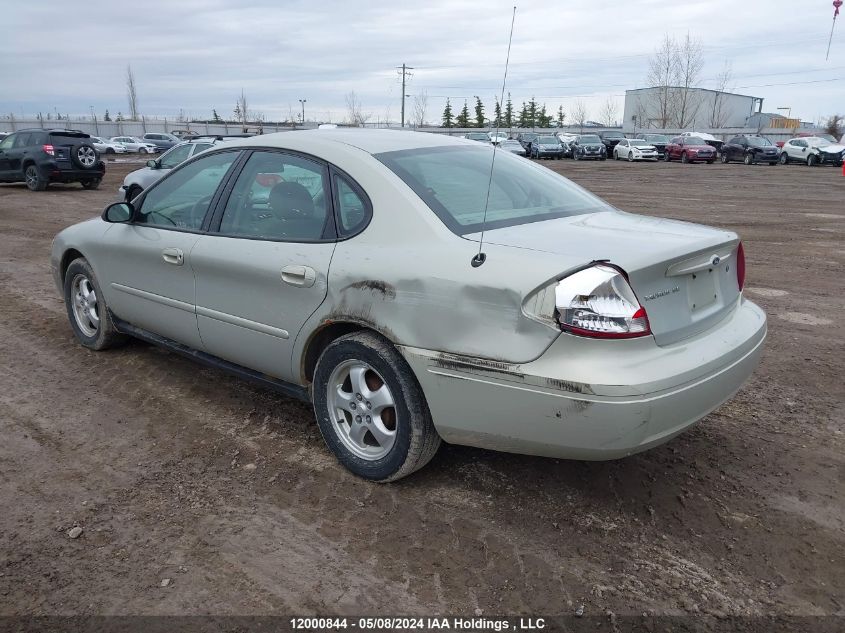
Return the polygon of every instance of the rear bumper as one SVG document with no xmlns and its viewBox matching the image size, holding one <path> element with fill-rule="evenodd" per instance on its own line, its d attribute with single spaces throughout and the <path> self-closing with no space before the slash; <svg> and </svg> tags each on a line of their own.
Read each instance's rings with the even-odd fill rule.
<svg viewBox="0 0 845 633">
<path fill-rule="evenodd" d="M 89 170 L 71 169 L 64 168 L 52 162 L 39 166 L 40 171 L 51 182 L 74 182 L 103 177 L 105 173 L 105 164 L 100 160 L 95 167 Z"/>
<path fill-rule="evenodd" d="M 438 432 L 448 442 L 510 452 L 562 458 L 594 460 L 617 459 L 667 442 L 726 401 L 739 389 L 758 364 L 766 334 L 766 315 L 753 303 L 742 300 L 728 317 L 708 332 L 666 347 L 658 347 L 651 337 L 621 341 L 598 341 L 562 334 L 539 359 L 519 366 L 447 355 L 411 348 L 400 348 L 424 390 Z"/>
</svg>

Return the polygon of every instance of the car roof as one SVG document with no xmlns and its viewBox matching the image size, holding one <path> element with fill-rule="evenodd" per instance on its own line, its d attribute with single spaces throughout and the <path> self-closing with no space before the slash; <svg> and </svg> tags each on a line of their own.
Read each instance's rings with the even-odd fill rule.
<svg viewBox="0 0 845 633">
<path fill-rule="evenodd" d="M 226 147 L 249 147 L 258 146 L 297 149 L 307 152 L 311 149 L 329 150 L 330 146 L 351 146 L 371 154 L 404 150 L 439 147 L 450 145 L 465 145 L 471 147 L 478 147 L 478 142 L 467 139 L 432 133 L 378 129 L 348 128 L 335 128 L 337 129 L 306 130 L 265 134 L 242 139 L 233 139 L 225 142 Z"/>
</svg>

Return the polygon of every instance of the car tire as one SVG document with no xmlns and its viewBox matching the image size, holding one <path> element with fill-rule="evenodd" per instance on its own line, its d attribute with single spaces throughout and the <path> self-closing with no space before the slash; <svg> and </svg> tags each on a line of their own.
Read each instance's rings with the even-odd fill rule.
<svg viewBox="0 0 845 633">
<path fill-rule="evenodd" d="M 357 332 L 335 339 L 322 353 L 315 368 L 312 394 L 316 418 L 323 438 L 340 463 L 356 475 L 377 482 L 395 481 L 412 473 L 425 465 L 437 453 L 441 440 L 434 427 L 429 409 L 419 383 L 405 360 L 388 340 L 373 332 Z"/>
<path fill-rule="evenodd" d="M 671 157 L 669 152 L 667 150 L 664 154 L 664 161 L 668 163 L 669 162 L 671 161 Z"/>
<path fill-rule="evenodd" d="M 779 161 L 773 161 L 775 162 L 770 161 L 768 164 L 770 165 L 768 166 L 775 166 L 777 165 Z"/>
<path fill-rule="evenodd" d="M 686 152 L 683 152 L 681 155 L 681 162 L 684 164 L 686 164 L 690 162 L 688 156 Z"/>
<path fill-rule="evenodd" d="M 126 202 L 130 202 L 136 198 L 136 197 L 142 193 L 143 189 L 138 185 L 132 185 L 127 189 L 126 196 Z"/>
<path fill-rule="evenodd" d="M 712 165 L 715 161 L 715 159 L 712 159 L 707 161 L 706 160 L 707 164 L 708 164 Z"/>
<path fill-rule="evenodd" d="M 573 155 L 574 160 L 578 161 L 581 160 L 580 154 L 576 153 Z"/>
<path fill-rule="evenodd" d="M 807 165 L 811 167 L 812 167 L 818 164 L 818 159 L 814 154 L 810 154 L 807 158 Z"/>
<path fill-rule="evenodd" d="M 45 179 L 35 164 L 29 164 L 24 170 L 24 181 L 27 187 L 31 191 L 45 191 L 49 183 L 46 177 Z"/>
<path fill-rule="evenodd" d="M 99 156 L 95 148 L 90 143 L 81 143 L 72 146 L 70 154 L 72 163 L 78 168 L 86 171 L 96 168 Z"/>
<path fill-rule="evenodd" d="M 632 154 L 629 150 L 627 157 L 628 162 L 634 162 L 634 159 Z"/>
<path fill-rule="evenodd" d="M 723 164 L 727 164 L 731 161 L 726 151 L 721 154 L 721 161 Z"/>
<path fill-rule="evenodd" d="M 619 156 L 617 151 L 615 151 L 614 150 L 613 155 L 614 160 L 620 160 Z"/>
<path fill-rule="evenodd" d="M 81 181 L 82 187 L 87 190 L 94 190 L 98 189 L 101 183 L 101 178 L 95 178 Z"/>
<path fill-rule="evenodd" d="M 113 148 L 109 147 L 105 150 L 106 155 L 107 154 L 115 154 L 115 150 Z"/>
<path fill-rule="evenodd" d="M 99 351 L 114 347 L 125 342 L 128 337 L 118 332 L 112 323 L 104 295 L 88 262 L 83 258 L 77 258 L 71 262 L 65 274 L 63 292 L 68 318 L 77 340 L 85 347 L 92 350 Z"/>
<path fill-rule="evenodd" d="M 785 151 L 780 155 L 779 161 L 781 165 L 787 165 L 789 161 L 789 158 Z"/>
<path fill-rule="evenodd" d="M 755 159 L 753 155 L 749 153 L 746 153 L 744 157 L 743 161 L 745 165 L 752 165 L 756 163 Z"/>
<path fill-rule="evenodd" d="M 145 154 L 147 153 L 147 149 L 143 147 L 142 147 L 138 150 L 140 154 Z"/>
</svg>

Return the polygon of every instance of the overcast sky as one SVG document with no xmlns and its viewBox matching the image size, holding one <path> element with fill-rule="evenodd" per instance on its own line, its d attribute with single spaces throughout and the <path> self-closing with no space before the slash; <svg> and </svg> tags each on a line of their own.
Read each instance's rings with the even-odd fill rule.
<svg viewBox="0 0 845 633">
<path fill-rule="evenodd" d="M 242 89 L 252 108 L 272 120 L 300 113 L 299 99 L 306 99 L 306 119 L 342 121 L 346 114 L 344 95 L 353 89 L 373 119 L 399 119 L 401 88 L 395 67 L 404 63 L 415 68 L 406 94 L 428 93 L 428 121 L 439 121 L 447 95 L 457 107 L 480 94 L 492 115 L 492 105 L 501 88 L 513 2 L 453 0 L 347 2 L 331 0 L 132 0 L 41 0 L 28 2 L 4 0 L 0 46 L 0 115 L 55 112 L 79 114 L 128 111 L 124 76 L 129 63 L 135 72 L 141 113 L 148 115 L 187 115 L 210 118 L 212 109 L 229 118 Z M 584 98 L 594 119 L 609 95 L 619 100 L 619 117 L 625 90 L 644 86 L 648 59 L 665 32 L 681 38 L 688 32 L 703 42 L 706 62 L 701 85 L 710 88 L 726 60 L 732 63 L 734 91 L 764 98 L 764 111 L 791 106 L 792 115 L 810 121 L 845 109 L 845 13 L 840 17 L 828 62 L 824 59 L 833 16 L 832 0 L 563 0 L 551 1 L 519 0 L 517 10 L 507 89 L 516 105 L 534 96 L 554 111 L 562 104 L 566 112 L 577 98 Z"/>
</svg>

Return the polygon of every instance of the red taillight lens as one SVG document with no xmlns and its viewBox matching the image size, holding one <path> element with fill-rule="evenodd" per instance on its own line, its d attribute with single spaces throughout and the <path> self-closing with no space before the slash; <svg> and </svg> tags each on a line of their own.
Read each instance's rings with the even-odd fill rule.
<svg viewBox="0 0 845 633">
<path fill-rule="evenodd" d="M 743 245 L 740 241 L 737 251 L 736 273 L 738 286 L 739 290 L 742 291 L 745 283 L 746 265 Z"/>
<path fill-rule="evenodd" d="M 48 144 L 44 144 L 42 148 L 45 153 L 49 155 L 54 156 L 55 154 L 54 146 Z"/>
<path fill-rule="evenodd" d="M 646 311 L 641 305 L 622 271 L 610 265 L 599 264 L 574 273 L 558 282 L 555 291 L 558 324 L 562 330 L 582 336 L 619 339 L 645 336 L 651 333 Z"/>
</svg>

